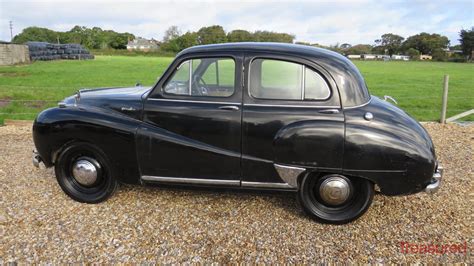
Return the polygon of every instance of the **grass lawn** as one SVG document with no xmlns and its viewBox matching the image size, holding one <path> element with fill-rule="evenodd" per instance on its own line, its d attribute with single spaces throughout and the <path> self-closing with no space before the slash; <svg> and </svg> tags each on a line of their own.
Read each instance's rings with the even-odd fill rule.
<svg viewBox="0 0 474 266">
<path fill-rule="evenodd" d="M 71 95 L 81 88 L 124 86 L 133 86 L 137 81 L 145 85 L 152 85 L 164 71 L 173 58 L 169 57 L 153 57 L 97 56 L 95 60 L 87 61 L 64 61 L 36 62 L 30 65 L 0 67 L 0 123 L 5 119 L 34 119 L 36 113 L 49 106 L 55 106 L 57 102 L 67 96 Z M 389 95 L 394 97 L 402 108 L 419 120 L 426 121 L 439 119 L 441 101 L 443 74 L 450 74 L 450 85 L 448 107 L 448 117 L 467 110 L 474 108 L 474 64 L 423 62 L 383 62 L 355 61 L 366 80 L 371 94 L 378 96 Z M 40 102 L 27 100 L 41 100 Z M 474 120 L 472 116 L 467 120 Z"/>
<path fill-rule="evenodd" d="M 474 108 L 474 64 L 458 63 L 432 62 L 412 62 L 394 61 L 388 62 L 378 61 L 374 62 L 366 61 L 355 61 L 355 63 L 363 75 L 369 88 L 371 94 L 381 97 L 388 95 L 394 97 L 397 101 L 399 106 L 416 118 L 421 121 L 432 121 L 439 120 L 441 106 L 443 86 L 443 75 L 449 74 L 449 89 L 447 117 L 449 117 Z M 474 120 L 474 116 L 464 117 L 464 120 Z"/>
</svg>

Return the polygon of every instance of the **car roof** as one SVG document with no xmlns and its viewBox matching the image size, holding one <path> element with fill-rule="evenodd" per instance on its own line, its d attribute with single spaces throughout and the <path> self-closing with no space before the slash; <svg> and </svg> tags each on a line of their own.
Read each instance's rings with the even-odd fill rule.
<svg viewBox="0 0 474 266">
<path fill-rule="evenodd" d="M 315 56 L 319 57 L 323 56 L 332 57 L 343 57 L 343 56 L 335 52 L 325 49 L 306 45 L 302 45 L 286 43 L 258 42 L 243 42 L 239 43 L 230 43 L 214 44 L 193 46 L 182 51 L 179 55 L 182 55 L 190 53 L 195 53 L 217 51 L 264 51 L 292 53 L 305 54 L 308 56 Z"/>
<path fill-rule="evenodd" d="M 370 100 L 370 96 L 364 80 L 362 76 L 356 67 L 350 60 L 338 53 L 325 49 L 311 46 L 286 43 L 254 42 L 242 42 L 240 43 L 230 43 L 201 45 L 190 47 L 180 52 L 177 57 L 185 56 L 191 54 L 197 54 L 223 52 L 239 52 L 280 53 L 302 57 L 312 61 L 324 67 L 333 77 L 338 86 L 341 98 L 341 102 L 344 107 L 351 107 L 364 104 Z"/>
</svg>

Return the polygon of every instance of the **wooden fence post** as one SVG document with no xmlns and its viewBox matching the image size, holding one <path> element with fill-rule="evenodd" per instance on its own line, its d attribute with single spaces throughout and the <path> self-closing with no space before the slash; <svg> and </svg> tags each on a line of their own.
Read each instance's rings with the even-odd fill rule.
<svg viewBox="0 0 474 266">
<path fill-rule="evenodd" d="M 446 124 L 446 117 L 447 103 L 448 97 L 449 79 L 449 75 L 445 75 L 444 78 L 443 90 L 442 105 L 440 123 L 444 124 L 445 122 Z"/>
</svg>

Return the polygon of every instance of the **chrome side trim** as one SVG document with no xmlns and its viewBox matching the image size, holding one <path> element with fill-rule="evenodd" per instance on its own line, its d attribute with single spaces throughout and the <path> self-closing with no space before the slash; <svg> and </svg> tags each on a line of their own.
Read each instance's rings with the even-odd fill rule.
<svg viewBox="0 0 474 266">
<path fill-rule="evenodd" d="M 217 104 L 234 105 L 241 105 L 241 103 L 233 102 L 222 102 L 206 101 L 188 100 L 171 99 L 153 98 L 149 98 L 148 100 L 158 101 L 177 102 L 195 103 L 200 104 L 200 103 L 205 104 Z"/>
<path fill-rule="evenodd" d="M 286 189 L 293 189 L 295 188 L 291 186 L 286 183 L 276 183 L 258 182 L 252 182 L 242 181 L 241 183 L 242 187 L 261 188 L 267 188 Z"/>
<path fill-rule="evenodd" d="M 287 107 L 294 108 L 292 107 L 301 108 L 320 108 L 318 109 L 325 108 L 323 109 L 330 108 L 328 109 L 335 108 L 340 108 L 340 106 L 318 106 L 300 105 L 284 105 L 266 104 L 244 104 L 244 106 L 254 106 L 259 107 L 257 106 L 266 107 Z"/>
<path fill-rule="evenodd" d="M 293 188 L 297 188 L 298 184 L 297 183 L 297 178 L 300 174 L 306 170 L 305 168 L 290 166 L 282 165 L 278 164 L 274 164 L 275 168 L 282 180 L 284 180 L 288 185 L 289 186 Z"/>
<path fill-rule="evenodd" d="M 175 177 L 169 177 L 155 176 L 151 176 L 143 175 L 145 176 L 141 176 L 142 181 L 161 182 L 173 183 L 188 184 L 193 184 L 214 185 L 215 185 L 238 186 L 240 186 L 240 180 L 228 180 L 206 179 L 187 178 Z"/>
</svg>

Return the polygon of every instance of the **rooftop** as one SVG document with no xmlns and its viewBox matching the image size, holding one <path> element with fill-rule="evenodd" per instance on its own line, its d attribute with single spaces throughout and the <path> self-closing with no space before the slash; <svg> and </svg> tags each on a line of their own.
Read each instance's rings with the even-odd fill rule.
<svg viewBox="0 0 474 266">
<path fill-rule="evenodd" d="M 190 53 L 200 52 L 219 51 L 270 51 L 274 52 L 295 53 L 303 55 L 311 56 L 324 57 L 335 57 L 339 58 L 343 57 L 343 56 L 335 52 L 325 49 L 311 46 L 295 44 L 285 43 L 259 42 L 242 42 L 238 43 L 231 43 L 215 44 L 194 46 L 186 49 L 182 51 L 179 55 Z"/>
</svg>

